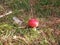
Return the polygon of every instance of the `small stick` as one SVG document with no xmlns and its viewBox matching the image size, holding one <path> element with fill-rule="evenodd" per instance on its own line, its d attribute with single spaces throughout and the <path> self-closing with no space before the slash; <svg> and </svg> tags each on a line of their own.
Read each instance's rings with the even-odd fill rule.
<svg viewBox="0 0 60 45">
<path fill-rule="evenodd" d="M 3 14 L 5 15 L 0 15 L 0 19 L 1 18 L 12 13 L 12 11 L 8 11 L 10 12 Z"/>
</svg>

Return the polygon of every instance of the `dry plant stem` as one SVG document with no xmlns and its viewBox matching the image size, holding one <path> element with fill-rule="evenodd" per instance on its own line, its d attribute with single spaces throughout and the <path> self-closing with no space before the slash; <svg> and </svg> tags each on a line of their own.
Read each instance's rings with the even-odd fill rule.
<svg viewBox="0 0 60 45">
<path fill-rule="evenodd" d="M 32 0 L 30 0 L 30 13 L 31 19 L 33 16 L 33 7 Z"/>
<path fill-rule="evenodd" d="M 35 17 L 35 11 L 34 7 L 37 2 L 37 0 L 29 0 L 30 4 L 30 17 L 33 18 L 34 17 L 35 19 L 34 15 Z"/>
<path fill-rule="evenodd" d="M 31 5 L 31 14 L 33 18 L 33 9 Z"/>
<path fill-rule="evenodd" d="M 3 14 L 5 15 L 0 15 L 0 19 L 1 18 L 12 13 L 12 11 L 8 11 L 10 12 Z"/>
</svg>

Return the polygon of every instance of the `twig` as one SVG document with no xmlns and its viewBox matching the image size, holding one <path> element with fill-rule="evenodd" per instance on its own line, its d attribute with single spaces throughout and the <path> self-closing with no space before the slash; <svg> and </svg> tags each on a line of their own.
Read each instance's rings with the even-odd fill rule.
<svg viewBox="0 0 60 45">
<path fill-rule="evenodd" d="M 10 12 L 3 14 L 5 15 L 0 15 L 0 19 L 1 18 L 12 13 L 12 11 L 8 11 Z"/>
</svg>

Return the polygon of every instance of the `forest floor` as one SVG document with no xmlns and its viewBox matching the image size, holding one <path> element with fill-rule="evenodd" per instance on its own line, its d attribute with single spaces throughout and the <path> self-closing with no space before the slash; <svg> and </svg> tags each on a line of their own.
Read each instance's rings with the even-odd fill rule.
<svg viewBox="0 0 60 45">
<path fill-rule="evenodd" d="M 55 15 L 54 11 L 53 13 L 52 11 L 53 15 L 52 13 L 53 16 L 49 16 L 45 17 L 45 15 L 44 17 L 40 17 L 40 16 L 36 14 L 34 15 L 35 14 L 31 15 L 30 12 L 26 12 L 26 11 L 22 9 L 18 10 L 20 9 L 16 10 L 11 10 L 10 7 L 6 6 L 2 4 L 0 4 L 0 18 L 1 16 L 0 21 L 0 45 L 60 45 L 60 17 Z M 39 21 L 39 26 L 35 29 L 38 29 L 36 31 L 29 27 L 28 27 L 27 23 L 28 25 L 28 21 L 31 17 L 32 16 L 34 17 L 32 18 L 37 18 Z M 16 18 L 23 23 L 19 24 L 21 23 L 16 23 L 13 18 L 13 17 L 18 17 Z M 49 8 L 48 4 L 47 6 L 45 6 L 47 5 L 43 6 L 43 8 L 47 8 L 45 9 Z M 56 7 L 49 7 L 51 8 L 55 8 Z M 59 8 L 55 10 L 58 10 L 60 9 L 59 7 L 58 7 Z M 55 12 L 57 13 L 59 11 Z M 55 9 L 51 9 L 53 10 Z M 9 12 L 10 10 L 10 14 Z M 45 13 L 46 13 L 45 11 L 44 15 Z"/>
</svg>

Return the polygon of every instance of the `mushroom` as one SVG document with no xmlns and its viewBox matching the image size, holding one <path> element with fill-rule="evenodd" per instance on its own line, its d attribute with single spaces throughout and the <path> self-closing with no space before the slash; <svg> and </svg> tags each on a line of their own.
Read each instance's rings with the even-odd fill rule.
<svg viewBox="0 0 60 45">
<path fill-rule="evenodd" d="M 37 19 L 33 18 L 28 21 L 28 26 L 34 29 L 35 31 L 37 26 L 38 28 L 39 22 Z"/>
</svg>

